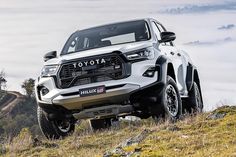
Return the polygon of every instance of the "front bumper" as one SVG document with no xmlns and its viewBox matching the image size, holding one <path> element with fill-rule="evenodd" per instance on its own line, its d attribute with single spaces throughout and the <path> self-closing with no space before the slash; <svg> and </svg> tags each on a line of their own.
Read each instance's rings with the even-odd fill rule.
<svg viewBox="0 0 236 157">
<path fill-rule="evenodd" d="M 44 77 L 39 79 L 36 83 L 36 94 L 37 100 L 39 104 L 46 104 L 54 106 L 61 106 L 69 110 L 81 110 L 89 107 L 95 105 L 118 104 L 128 100 L 130 96 L 133 92 L 143 88 L 157 81 L 158 76 L 158 72 L 155 72 L 153 77 L 146 77 L 142 75 L 146 70 L 155 65 L 155 60 L 149 60 L 147 61 L 138 62 L 132 64 L 131 75 L 124 79 L 107 81 L 105 82 L 101 82 L 72 87 L 64 89 L 60 89 L 56 87 L 54 79 L 51 77 Z M 93 87 L 98 86 L 102 86 L 100 85 L 105 85 L 106 89 L 106 93 L 97 95 L 84 97 L 80 97 L 78 91 L 81 89 Z M 40 87 L 45 87 L 50 91 L 45 95 L 41 95 L 39 91 Z"/>
</svg>

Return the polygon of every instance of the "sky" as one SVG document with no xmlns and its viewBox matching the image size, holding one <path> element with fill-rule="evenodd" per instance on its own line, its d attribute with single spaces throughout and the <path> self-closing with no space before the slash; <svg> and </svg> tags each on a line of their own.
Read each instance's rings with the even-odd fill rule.
<svg viewBox="0 0 236 157">
<path fill-rule="evenodd" d="M 176 33 L 177 37 L 175 42 L 178 47 L 187 51 L 194 63 L 198 67 L 201 79 L 205 107 L 204 110 L 211 110 L 224 104 L 236 104 L 236 4 L 235 0 L 157 0 L 79 0 L 42 0 L 38 1 L 34 0 L 0 0 L 0 70 L 4 68 L 7 78 L 7 86 L 8 90 L 16 90 L 21 91 L 21 85 L 24 80 L 30 78 L 36 79 L 39 75 L 43 64 L 43 55 L 50 51 L 56 50 L 60 52 L 66 40 L 74 31 L 85 28 L 102 24 L 133 19 L 138 19 L 148 17 L 155 18 L 166 26 L 168 30 Z"/>
</svg>

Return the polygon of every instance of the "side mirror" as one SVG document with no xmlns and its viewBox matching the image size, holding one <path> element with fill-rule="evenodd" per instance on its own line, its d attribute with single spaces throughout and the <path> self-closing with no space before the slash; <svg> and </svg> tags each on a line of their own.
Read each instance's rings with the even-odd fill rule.
<svg viewBox="0 0 236 157">
<path fill-rule="evenodd" d="M 161 40 L 159 42 L 161 43 L 174 41 L 176 38 L 176 37 L 175 33 L 171 32 L 161 32 L 160 37 L 161 35 Z"/>
<path fill-rule="evenodd" d="M 46 53 L 44 56 L 44 62 L 48 61 L 49 60 L 57 57 L 57 51 L 53 51 Z"/>
</svg>

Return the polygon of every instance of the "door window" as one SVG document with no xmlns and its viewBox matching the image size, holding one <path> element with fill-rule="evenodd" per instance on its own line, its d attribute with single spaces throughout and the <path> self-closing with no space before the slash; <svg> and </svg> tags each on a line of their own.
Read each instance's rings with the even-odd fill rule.
<svg viewBox="0 0 236 157">
<path fill-rule="evenodd" d="M 152 27 L 154 32 L 157 39 L 157 40 L 161 40 L 161 39 L 160 35 L 161 31 L 153 21 L 152 23 Z"/>
</svg>

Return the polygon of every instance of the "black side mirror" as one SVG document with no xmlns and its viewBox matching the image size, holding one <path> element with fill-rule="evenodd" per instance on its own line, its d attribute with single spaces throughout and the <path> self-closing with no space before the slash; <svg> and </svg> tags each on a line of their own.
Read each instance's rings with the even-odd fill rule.
<svg viewBox="0 0 236 157">
<path fill-rule="evenodd" d="M 161 35 L 161 40 L 159 42 L 161 43 L 174 41 L 176 38 L 176 37 L 175 33 L 171 32 L 161 32 L 160 37 Z"/>
<path fill-rule="evenodd" d="M 44 55 L 44 62 L 48 61 L 49 60 L 57 57 L 57 51 L 50 51 L 52 52 L 48 52 L 48 53 Z"/>
</svg>

